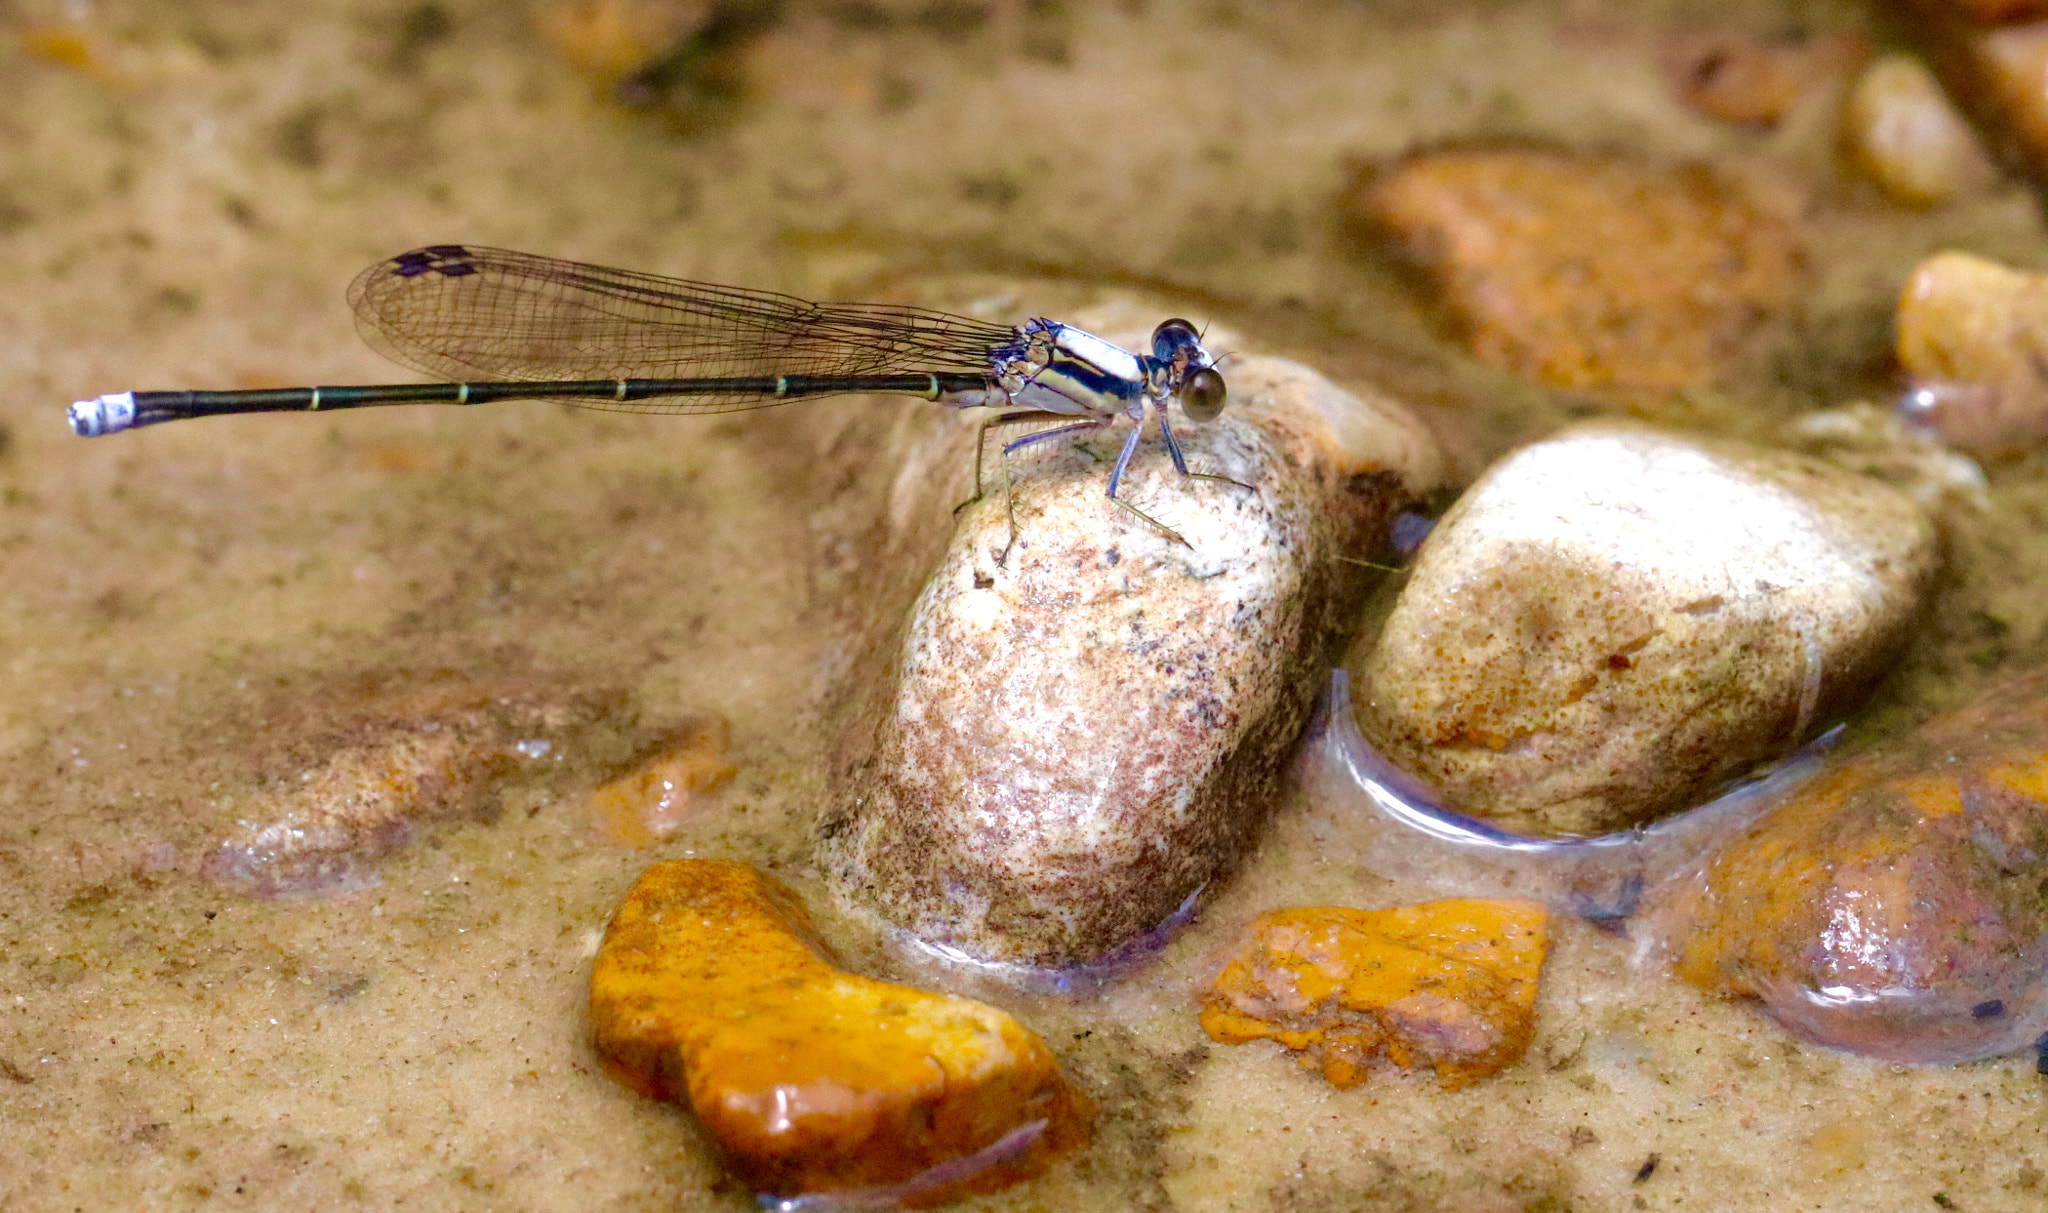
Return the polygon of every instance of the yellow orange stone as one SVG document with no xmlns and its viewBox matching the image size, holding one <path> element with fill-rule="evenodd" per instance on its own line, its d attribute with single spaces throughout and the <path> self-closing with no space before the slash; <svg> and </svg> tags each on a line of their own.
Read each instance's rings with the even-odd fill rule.
<svg viewBox="0 0 2048 1213">
<path fill-rule="evenodd" d="M 2040 893 L 2048 872 L 2048 669 L 2005 678 L 1972 704 L 1930 718 L 1912 731 L 1842 760 L 1833 770 L 1799 787 L 1745 832 L 1718 848 L 1699 873 L 1649 912 L 1670 945 L 1676 974 L 1702 988 L 1731 997 L 1753 997 L 1806 1038 L 1894 1060 L 1950 1063 L 2000 1054 L 2039 1036 L 2023 1009 L 2038 1000 L 2048 935 L 2048 902 Z"/>
<path fill-rule="evenodd" d="M 1212 987 L 1201 1014 L 1202 1027 L 1214 1040 L 1231 1045 L 1267 1038 L 1301 1054 L 1303 1066 L 1318 1067 L 1331 1084 L 1347 1088 L 1363 1080 L 1373 1059 L 1382 1055 L 1398 1066 L 1431 1065 L 1445 1089 L 1457 1089 L 1517 1062 L 1531 1040 L 1539 972 L 1546 951 L 1547 913 L 1539 902 L 1519 900 L 1451 899 L 1380 911 L 1313 906 L 1275 912 L 1258 918 Z"/>
<path fill-rule="evenodd" d="M 1842 109 L 1841 148 L 1846 159 L 1880 186 L 1894 200 L 1910 206 L 1928 208 L 1942 205 L 1962 193 L 1984 189 L 1996 182 L 1996 171 L 1975 133 L 1946 96 L 1931 70 L 1914 56 L 1893 53 L 1878 60 L 1852 85 Z"/>
<path fill-rule="evenodd" d="M 1368 173 L 1344 205 L 1359 219 L 1393 239 L 1396 250 L 1432 279 L 1476 355 L 1490 363 L 1558 387 L 1645 409 L 1677 392 L 1721 381 L 1800 297 L 1808 277 L 1796 227 L 1740 184 L 1701 165 L 1660 167 L 1623 158 L 1530 148 L 1471 148 L 1426 151 Z"/>
<path fill-rule="evenodd" d="M 614 913 L 592 973 L 590 1012 L 595 1046 L 613 1078 L 652 1098 L 686 1100 L 726 1152 L 732 1171 L 758 1191 L 786 1197 L 811 1192 L 865 1192 L 900 1188 L 948 1162 L 1028 1137 L 1028 1143 L 976 1170 L 901 1194 L 913 1207 L 997 1189 L 1043 1171 L 1055 1156 L 1089 1136 L 1093 1106 L 1067 1084 L 1046 1045 L 1011 1016 L 988 1005 L 858 976 L 837 968 L 793 894 L 771 877 L 734 861 L 681 860 L 656 864 L 644 874 Z"/>
<path fill-rule="evenodd" d="M 590 807 L 597 831 L 607 843 L 638 848 L 650 848 L 677 830 L 703 798 L 726 786 L 738 770 L 724 755 L 730 743 L 730 722 L 716 715 L 696 719 L 669 733 L 662 748 L 631 773 L 600 786 L 591 794 Z"/>
<path fill-rule="evenodd" d="M 2048 348 L 2048 276 L 2029 273 L 1980 256 L 1958 251 L 1941 251 L 1923 260 L 1913 271 L 1901 292 L 1897 314 L 1896 356 L 1909 374 L 1922 379 L 1998 384 L 2032 380 L 2034 363 Z"/>
<path fill-rule="evenodd" d="M 534 18 L 537 30 L 574 69 L 605 84 L 616 83 L 664 53 L 671 51 L 711 20 L 713 6 L 710 0 L 555 0 L 539 9 Z"/>
</svg>

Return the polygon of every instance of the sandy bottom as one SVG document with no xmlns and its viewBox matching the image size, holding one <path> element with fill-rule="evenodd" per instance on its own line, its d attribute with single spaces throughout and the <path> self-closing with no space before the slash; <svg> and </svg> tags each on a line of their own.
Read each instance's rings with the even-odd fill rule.
<svg viewBox="0 0 2048 1213">
<path fill-rule="evenodd" d="M 1331 4 L 800 4 L 732 64 L 743 94 L 636 116 L 607 102 L 533 34 L 522 4 L 17 2 L 5 14 L 32 37 L 0 53 L 0 1103 L 0 1207 L 745 1209 L 686 1114 L 637 1099 L 596 1073 L 580 1013 L 590 959 L 610 906 L 653 855 L 596 844 L 575 772 L 512 797 L 494 823 L 447 826 L 385 864 L 377 887 L 328 901 L 257 901 L 194 877 L 203 840 L 264 803 L 260 783 L 291 707 L 368 672 L 453 670 L 608 696 L 617 733 L 634 738 L 708 711 L 730 718 L 741 775 L 726 797 L 657 853 L 745 856 L 805 883 L 830 698 L 865 587 L 856 539 L 886 505 L 872 440 L 905 402 L 840 401 L 720 419 L 625 418 L 540 405 L 206 421 L 81 442 L 63 429 L 66 401 L 118 389 L 371 382 L 400 378 L 356 340 L 339 289 L 363 265 L 413 245 L 462 239 L 822 296 L 918 299 L 1006 314 L 1058 313 L 1106 284 L 1344 376 L 1380 381 L 1430 410 L 1463 474 L 1573 410 L 1458 356 L 1383 267 L 1353 247 L 1332 205 L 1348 162 L 1451 136 L 1530 137 L 1731 162 L 1804 198 L 1819 279 L 1788 353 L 1688 418 L 1720 432 L 1763 432 L 1791 413 L 1868 393 L 1893 289 L 1920 252 L 1949 242 L 2036 265 L 2048 257 L 2034 199 L 2017 188 L 1916 216 L 1832 176 L 1824 114 L 1803 114 L 1769 137 L 1706 124 L 1670 101 L 1654 62 L 1661 32 L 1689 23 L 1779 30 L 1793 9 L 1753 3 Z M 1413 897 L 1320 849 L 1313 815 L 1295 803 L 1203 920 L 1136 981 L 1081 1000 L 997 995 L 1046 1037 L 1103 1108 L 1098 1144 L 1036 1184 L 982 1202 L 985 1208 L 1210 1210 L 2039 1209 L 2048 1198 L 2048 1090 L 2029 1057 L 1948 1069 L 1900 1069 L 1801 1046 L 1748 1011 L 1629 974 L 1624 940 L 1561 924 L 1526 1064 L 1454 1096 L 1398 1074 L 1340 1093 L 1265 1046 L 1213 1047 L 1196 1027 L 1191 991 L 1235 929 L 1263 908 L 1314 901 L 1373 906 Z M 1861 728 L 1884 732 L 2008 669 L 2048 661 L 2048 462 L 1994 468 L 1989 510 L 1948 517 L 1953 566 L 1924 636 Z M 1800 4 L 1807 29 L 1858 25 L 1860 5 Z M 870 970 L 895 971 L 869 940 L 843 940 Z"/>
</svg>

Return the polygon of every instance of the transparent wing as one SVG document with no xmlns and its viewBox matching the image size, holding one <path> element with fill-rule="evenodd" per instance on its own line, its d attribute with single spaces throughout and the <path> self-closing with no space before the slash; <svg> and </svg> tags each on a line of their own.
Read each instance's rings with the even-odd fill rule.
<svg viewBox="0 0 2048 1213">
<path fill-rule="evenodd" d="M 364 339 L 385 356 L 433 376 L 450 380 L 698 379 L 987 372 L 989 351 L 1017 337 L 1013 328 L 924 309 L 885 305 L 814 303 L 787 295 L 656 276 L 480 246 L 441 245 L 412 250 L 368 268 L 350 286 L 348 296 Z M 688 413 L 731 411 L 781 402 L 751 393 L 655 399 L 617 404 L 577 399 L 576 404 L 641 412 Z"/>
</svg>

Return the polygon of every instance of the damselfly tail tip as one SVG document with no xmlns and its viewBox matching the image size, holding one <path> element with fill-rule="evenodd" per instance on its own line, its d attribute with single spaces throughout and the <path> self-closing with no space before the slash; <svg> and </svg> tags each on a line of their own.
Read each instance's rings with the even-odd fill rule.
<svg viewBox="0 0 2048 1213">
<path fill-rule="evenodd" d="M 90 438 L 131 428 L 135 415 L 135 402 L 133 392 L 121 392 L 75 402 L 68 408 L 68 420 L 75 435 Z"/>
</svg>

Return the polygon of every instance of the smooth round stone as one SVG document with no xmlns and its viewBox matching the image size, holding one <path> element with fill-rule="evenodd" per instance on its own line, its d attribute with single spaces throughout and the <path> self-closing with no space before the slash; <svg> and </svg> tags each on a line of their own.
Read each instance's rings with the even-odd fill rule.
<svg viewBox="0 0 2048 1213">
<path fill-rule="evenodd" d="M 1917 57 L 1895 53 L 1873 62 L 1851 89 L 1843 108 L 1841 143 L 1846 158 L 1897 202 L 1924 209 L 1939 206 L 1962 194 L 1989 188 L 1998 177 L 1986 150 L 1942 90 L 1931 71 Z"/>
<path fill-rule="evenodd" d="M 1010 460 L 1016 475 L 1014 545 L 1000 490 L 969 509 L 920 595 L 890 663 L 880 718 L 855 726 L 864 750 L 847 763 L 820 829 L 822 865 L 843 902 L 952 957 L 1009 965 L 1064 966 L 1099 961 L 1160 925 L 1242 856 L 1283 791 L 1284 763 L 1344 634 L 1345 608 L 1364 582 L 1361 561 L 1380 555 L 1394 514 L 1440 476 L 1440 458 L 1426 431 L 1395 402 L 1356 397 L 1292 361 L 1240 355 L 1226 364 L 1231 406 L 1219 421 L 1193 428 L 1174 415 L 1191 468 L 1241 483 L 1179 477 L 1151 428 L 1124 484 L 1123 496 L 1186 539 L 1182 545 L 1106 498 L 1107 475 L 1127 429 L 1023 448 Z"/>
<path fill-rule="evenodd" d="M 1728 997 L 1757 999 L 1765 1011 L 1804 1039 L 1901 1062 L 1954 1064 L 2035 1048 L 2048 1019 L 2048 749 L 2048 671 L 2032 670 L 2002 679 L 1977 700 L 1839 762 L 1826 774 L 1804 785 L 1648 906 L 1642 937 L 1688 981 Z"/>
<path fill-rule="evenodd" d="M 1450 807 L 1533 833 L 1598 833 L 1624 827 L 1709 798 L 1719 784 L 1782 752 L 1861 694 L 1899 644 L 1937 559 L 1935 532 L 1923 509 L 1902 492 L 1806 457 L 1730 443 L 1710 443 L 1617 423 L 1587 423 L 1524 449 L 1496 465 L 1454 506 L 1425 543 L 1362 672 L 1358 725 L 1368 740 L 1394 763 L 1433 784 Z"/>
<path fill-rule="evenodd" d="M 1951 444 L 1987 456 L 2018 454 L 2048 441 L 2048 287 L 2048 275 L 2023 271 L 1968 253 L 1943 250 L 1917 265 L 1901 292 L 1896 321 L 1896 352 L 1913 385 L 1901 407 L 1906 416 Z"/>
</svg>

